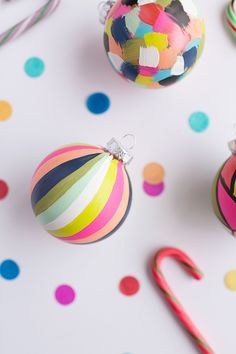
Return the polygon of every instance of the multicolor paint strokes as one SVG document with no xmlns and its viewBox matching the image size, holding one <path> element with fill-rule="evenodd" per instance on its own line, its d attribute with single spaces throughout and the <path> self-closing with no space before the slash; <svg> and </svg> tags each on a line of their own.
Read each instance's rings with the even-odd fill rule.
<svg viewBox="0 0 236 354">
<path fill-rule="evenodd" d="M 184 77 L 192 68 L 200 56 L 204 45 L 205 32 L 203 19 L 198 14 L 198 12 L 192 0 L 159 0 L 153 1 L 149 0 L 118 0 L 109 13 L 105 26 L 104 41 L 105 48 L 110 62 L 120 75 L 129 81 L 148 88 L 158 88 L 167 86 L 174 83 Z"/>
<path fill-rule="evenodd" d="M 235 0 L 231 0 L 227 7 L 226 14 L 226 19 L 229 27 L 233 35 L 236 37 L 236 5 Z"/>
<path fill-rule="evenodd" d="M 216 215 L 219 220 L 232 232 L 233 236 L 236 236 L 236 155 L 232 155 L 226 162 L 217 174 L 213 183 L 212 198 L 213 208 Z"/>
<path fill-rule="evenodd" d="M 102 239 L 109 236 L 121 226 L 128 214 L 131 205 L 132 195 L 130 181 L 123 162 L 119 161 L 101 147 L 83 144 L 76 144 L 63 147 L 55 151 L 45 158 L 37 169 L 32 179 L 31 192 L 31 201 L 34 212 L 38 220 L 50 234 L 64 241 L 71 243 L 91 243 Z"/>
</svg>

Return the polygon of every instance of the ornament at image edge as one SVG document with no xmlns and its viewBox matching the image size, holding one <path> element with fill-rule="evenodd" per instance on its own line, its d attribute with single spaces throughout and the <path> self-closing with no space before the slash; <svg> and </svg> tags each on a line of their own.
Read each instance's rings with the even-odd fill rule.
<svg viewBox="0 0 236 354">
<path fill-rule="evenodd" d="M 236 140 L 229 143 L 229 147 L 232 153 L 232 154 L 221 167 L 215 177 L 212 189 L 212 203 L 214 211 L 216 216 L 219 220 L 231 233 L 235 238 L 236 234 Z"/>
<path fill-rule="evenodd" d="M 34 213 L 37 219 L 48 233 L 62 240 L 70 243 L 85 244 L 101 240 L 113 234 L 124 222 L 129 212 L 132 199 L 132 190 L 130 180 L 126 170 L 126 164 L 130 162 L 132 158 L 129 148 L 125 148 L 123 144 L 112 138 L 105 148 L 97 146 L 85 144 L 76 144 L 65 146 L 53 152 L 44 159 L 38 167 L 32 179 L 31 190 L 31 202 Z"/>
<path fill-rule="evenodd" d="M 131 82 L 146 88 L 159 88 L 168 86 L 180 80 L 190 72 L 201 55 L 204 46 L 205 38 L 205 31 L 204 22 L 192 0 L 158 0 L 154 1 L 142 0 L 119 0 L 116 2 L 110 0 L 103 2 L 103 6 L 100 12 L 100 22 L 105 22 L 104 45 L 110 62 L 119 75 Z"/>
</svg>

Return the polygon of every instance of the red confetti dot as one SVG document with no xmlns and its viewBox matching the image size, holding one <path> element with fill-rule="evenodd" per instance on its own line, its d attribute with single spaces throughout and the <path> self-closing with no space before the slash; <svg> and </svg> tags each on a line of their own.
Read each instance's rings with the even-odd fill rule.
<svg viewBox="0 0 236 354">
<path fill-rule="evenodd" d="M 120 282 L 119 287 L 120 291 L 123 295 L 130 296 L 134 295 L 138 292 L 140 288 L 140 284 L 138 280 L 134 277 L 132 276 L 125 276 Z"/>
<path fill-rule="evenodd" d="M 0 200 L 5 198 L 7 195 L 9 191 L 9 190 L 8 186 L 6 182 L 2 180 L 0 180 Z"/>
</svg>

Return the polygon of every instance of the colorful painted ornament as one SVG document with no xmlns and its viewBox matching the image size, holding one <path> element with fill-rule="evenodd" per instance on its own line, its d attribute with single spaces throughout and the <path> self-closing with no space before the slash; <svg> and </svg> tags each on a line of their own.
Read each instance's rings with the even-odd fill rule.
<svg viewBox="0 0 236 354">
<path fill-rule="evenodd" d="M 31 192 L 31 201 L 33 210 L 37 219 L 50 234 L 64 241 L 71 243 L 91 243 L 106 238 L 115 232 L 124 222 L 128 214 L 132 199 L 132 192 L 130 180 L 126 170 L 126 164 L 132 159 L 129 149 L 124 148 L 121 144 L 114 139 L 112 139 L 105 148 L 84 144 L 74 144 L 63 147 L 55 151 L 46 157 L 38 167 L 32 179 Z"/>
<path fill-rule="evenodd" d="M 121 76 L 129 81 L 148 88 L 161 88 L 177 82 L 188 74 L 196 63 L 202 52 L 204 46 L 205 36 L 204 22 L 192 0 L 118 0 L 114 5 L 114 1 L 110 0 L 103 4 L 100 17 L 101 22 L 103 22 L 104 16 L 107 13 L 105 24 L 104 43 L 109 60 L 114 68 Z"/>
<path fill-rule="evenodd" d="M 231 232 L 233 236 L 236 236 L 236 141 L 231 141 L 229 145 L 232 155 L 223 165 L 218 172 L 216 176 L 213 184 L 212 193 L 212 202 L 214 211 L 216 216 L 227 229 Z"/>
<path fill-rule="evenodd" d="M 227 23 L 229 27 L 229 28 L 234 36 L 236 37 L 236 5 L 235 0 L 231 0 L 227 7 L 226 13 L 226 17 Z"/>
</svg>

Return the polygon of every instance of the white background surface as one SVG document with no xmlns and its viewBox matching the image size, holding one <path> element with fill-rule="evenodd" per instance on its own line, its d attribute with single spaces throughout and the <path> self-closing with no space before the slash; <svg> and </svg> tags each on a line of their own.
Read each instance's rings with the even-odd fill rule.
<svg viewBox="0 0 236 354">
<path fill-rule="evenodd" d="M 139 90 L 120 79 L 113 71 L 106 58 L 103 47 L 103 27 L 98 23 L 97 0 L 64 0 L 56 13 L 50 18 L 13 43 L 0 49 L 0 98 L 11 102 L 15 112 L 11 119 L 0 124 L 0 177 L 8 182 L 10 187 L 10 196 L 0 203 L 0 261 L 8 258 L 15 259 L 21 267 L 21 276 L 12 283 L 0 278 L 0 354 L 158 354 L 191 354 L 197 352 L 162 300 L 149 274 L 150 259 L 161 246 L 176 246 L 187 252 L 203 270 L 206 276 L 200 283 L 191 279 L 174 263 L 167 261 L 164 267 L 167 278 L 191 317 L 218 354 L 235 354 L 236 294 L 226 290 L 223 283 L 224 273 L 236 267 L 236 242 L 224 229 L 212 214 L 210 199 L 211 185 L 215 172 L 228 156 L 227 142 L 234 137 L 233 126 L 235 122 L 235 47 L 222 22 L 222 15 L 226 4 L 224 0 L 197 1 L 206 19 L 207 39 L 206 46 L 202 59 L 190 76 L 177 85 L 160 91 Z M 132 131 L 137 137 L 134 162 L 128 168 L 132 182 L 134 195 L 131 212 L 124 226 L 112 237 L 103 242 L 88 246 L 68 245 L 48 236 L 37 223 L 31 212 L 28 189 L 34 169 L 44 156 L 57 147 L 70 142 L 84 142 L 103 145 L 113 136 L 118 137 Z M 161 162 L 166 170 L 166 189 L 161 197 L 153 199 L 145 195 L 142 189 L 142 170 L 145 164 L 152 161 Z M 42 4 L 40 0 L 13 1 L 9 4 L 0 4 L 0 30 L 4 29 Z M 89 113 L 84 105 L 87 95 L 97 91 L 107 92 L 111 100 L 111 108 L 106 114 L 98 117 Z M 54 287 L 67 282 L 77 290 L 77 301 L 70 306 L 62 308 L 53 298 Z M 141 280 L 141 291 L 137 296 L 130 298 L 123 297 L 116 288 L 121 277 L 131 274 Z M 188 116 L 195 110 L 203 110 L 210 115 L 210 128 L 202 134 L 193 133 L 188 126 Z M 45 74 L 37 80 L 29 79 L 22 70 L 25 62 L 30 56 L 38 56 L 44 59 L 46 66 Z"/>
</svg>

